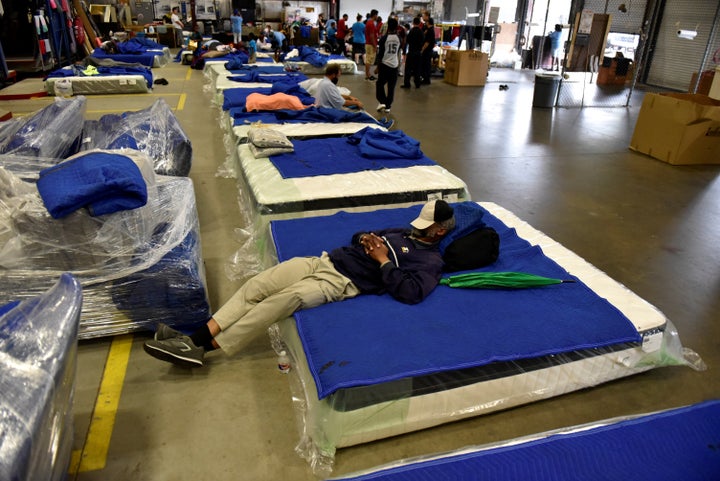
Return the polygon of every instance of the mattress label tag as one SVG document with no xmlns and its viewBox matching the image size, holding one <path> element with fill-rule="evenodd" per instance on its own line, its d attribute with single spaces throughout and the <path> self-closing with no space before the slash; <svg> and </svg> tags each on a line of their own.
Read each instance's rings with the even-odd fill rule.
<svg viewBox="0 0 720 481">
<path fill-rule="evenodd" d="M 119 85 L 126 85 L 127 83 L 127 79 L 121 79 L 123 78 L 119 79 Z"/>
<path fill-rule="evenodd" d="M 661 331 L 645 334 L 643 336 L 642 350 L 645 352 L 651 352 L 659 350 L 661 346 L 663 337 Z"/>
<path fill-rule="evenodd" d="M 136 81 L 135 79 L 128 79 L 127 82 L 130 85 L 135 85 Z"/>
</svg>

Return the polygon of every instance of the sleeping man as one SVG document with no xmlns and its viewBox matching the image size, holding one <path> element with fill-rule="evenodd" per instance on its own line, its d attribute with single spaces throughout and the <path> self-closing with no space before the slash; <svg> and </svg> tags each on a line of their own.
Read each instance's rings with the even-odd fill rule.
<svg viewBox="0 0 720 481">
<path fill-rule="evenodd" d="M 228 354 L 235 354 L 257 335 L 273 323 L 283 319 L 300 310 L 355 297 L 360 294 L 389 294 L 398 301 L 409 304 L 420 303 L 437 285 L 442 275 L 443 261 L 437 244 L 455 227 L 454 209 L 443 200 L 434 200 L 424 205 L 419 216 L 410 223 L 411 229 L 396 228 L 375 232 L 360 232 L 353 235 L 350 245 L 325 252 L 319 257 L 295 257 L 270 268 L 247 281 L 209 320 L 201 329 L 187 336 L 163 324 L 159 324 L 154 339 L 145 342 L 144 349 L 151 356 L 186 367 L 202 366 L 205 352 L 220 348 Z"/>
</svg>

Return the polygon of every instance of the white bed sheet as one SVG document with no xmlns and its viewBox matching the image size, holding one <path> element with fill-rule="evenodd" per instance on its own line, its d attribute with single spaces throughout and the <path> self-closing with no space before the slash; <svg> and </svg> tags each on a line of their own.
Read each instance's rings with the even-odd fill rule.
<svg viewBox="0 0 720 481">
<path fill-rule="evenodd" d="M 115 75 L 113 76 L 61 77 L 53 77 L 45 79 L 45 88 L 49 95 L 55 95 L 55 83 L 60 80 L 70 80 L 72 84 L 73 95 L 114 94 L 143 93 L 147 93 L 151 91 L 148 87 L 145 77 L 141 75 Z"/>
<path fill-rule="evenodd" d="M 376 440 L 528 403 L 596 385 L 664 365 L 668 355 L 681 365 L 684 352 L 673 326 L 659 310 L 568 249 L 496 204 L 484 202 L 480 204 L 509 226 L 515 227 L 521 237 L 541 247 L 546 254 L 623 312 L 643 336 L 643 346 L 626 348 L 618 351 L 605 350 L 603 354 L 582 357 L 553 367 L 526 371 L 448 390 L 383 402 L 353 410 L 335 410 L 332 396 L 318 401 L 316 386 L 309 370 L 293 317 L 272 325 L 269 331 L 276 350 L 285 349 L 292 357 L 291 387 L 301 426 L 301 438 L 296 450 L 310 462 L 316 472 L 326 474 L 331 470 L 336 449 Z"/>
</svg>

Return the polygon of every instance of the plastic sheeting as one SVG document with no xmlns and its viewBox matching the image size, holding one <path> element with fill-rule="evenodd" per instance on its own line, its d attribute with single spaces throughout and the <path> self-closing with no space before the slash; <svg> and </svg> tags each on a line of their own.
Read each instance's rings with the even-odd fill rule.
<svg viewBox="0 0 720 481">
<path fill-rule="evenodd" d="M 45 292 L 23 302 L 0 316 L 0 417 L 2 424 L 0 431 L 0 479 L 22 481 L 47 480 L 53 481 L 66 479 L 72 445 L 72 405 L 76 372 L 77 345 L 76 338 L 82 302 L 81 286 L 71 275 L 63 274 L 57 282 Z"/>
<path fill-rule="evenodd" d="M 291 358 L 291 391 L 300 431 L 300 440 L 295 450 L 307 460 L 318 475 L 326 475 L 332 470 L 336 449 L 384 438 L 524 404 L 585 388 L 662 366 L 683 365 L 699 370 L 705 369 L 704 363 L 695 352 L 682 346 L 677 330 L 657 309 L 567 249 L 495 204 L 483 203 L 484 207 L 532 244 L 540 246 L 546 254 L 625 314 L 643 337 L 642 343 L 628 343 L 596 349 L 576 351 L 512 362 L 496 362 L 483 367 L 431 374 L 374 385 L 342 389 L 322 400 L 318 400 L 318 390 L 310 373 L 294 320 L 290 318 L 275 324 L 269 330 L 275 352 L 286 351 Z"/>
<path fill-rule="evenodd" d="M 0 154 L 8 154 L 31 157 L 64 158 L 75 153 L 78 147 L 86 108 L 86 97 L 78 96 L 70 99 L 56 98 L 53 103 L 26 117 L 8 121 L 0 130 Z"/>
<path fill-rule="evenodd" d="M 18 169 L 17 163 L 0 163 L 0 303 L 35 295 L 47 289 L 49 280 L 66 271 L 72 272 L 82 284 L 85 295 L 79 338 L 90 338 L 142 330 L 152 330 L 157 322 L 163 322 L 181 329 L 193 329 L 207 321 L 209 312 L 201 253 L 198 218 L 192 181 L 183 177 L 155 176 L 148 158 L 141 152 L 130 150 L 115 151 L 136 160 L 148 183 L 148 202 L 144 207 L 93 218 L 84 208 L 62 219 L 53 220 L 45 208 L 34 184 L 23 180 L 8 169 Z M 19 167 L 21 177 L 29 178 L 34 166 Z"/>
<path fill-rule="evenodd" d="M 142 151 L 152 160 L 155 172 L 162 175 L 187 176 L 190 172 L 192 161 L 192 144 L 174 114 L 164 99 L 157 99 L 148 109 L 120 114 L 108 114 L 95 121 L 85 121 L 81 150 L 130 148 Z"/>
</svg>

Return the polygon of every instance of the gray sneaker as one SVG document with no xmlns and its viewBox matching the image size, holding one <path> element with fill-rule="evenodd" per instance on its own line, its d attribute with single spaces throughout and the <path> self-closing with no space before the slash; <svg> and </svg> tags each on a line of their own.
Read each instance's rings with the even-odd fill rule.
<svg viewBox="0 0 720 481">
<path fill-rule="evenodd" d="M 175 337 L 163 340 L 149 340 L 144 343 L 144 350 L 152 357 L 184 367 L 202 367 L 205 348 L 195 346 L 191 339 L 187 336 L 183 335 L 179 337 Z"/>
<path fill-rule="evenodd" d="M 174 329 L 163 323 L 158 323 L 154 337 L 154 340 L 158 341 L 185 336 L 182 332 Z"/>
</svg>

